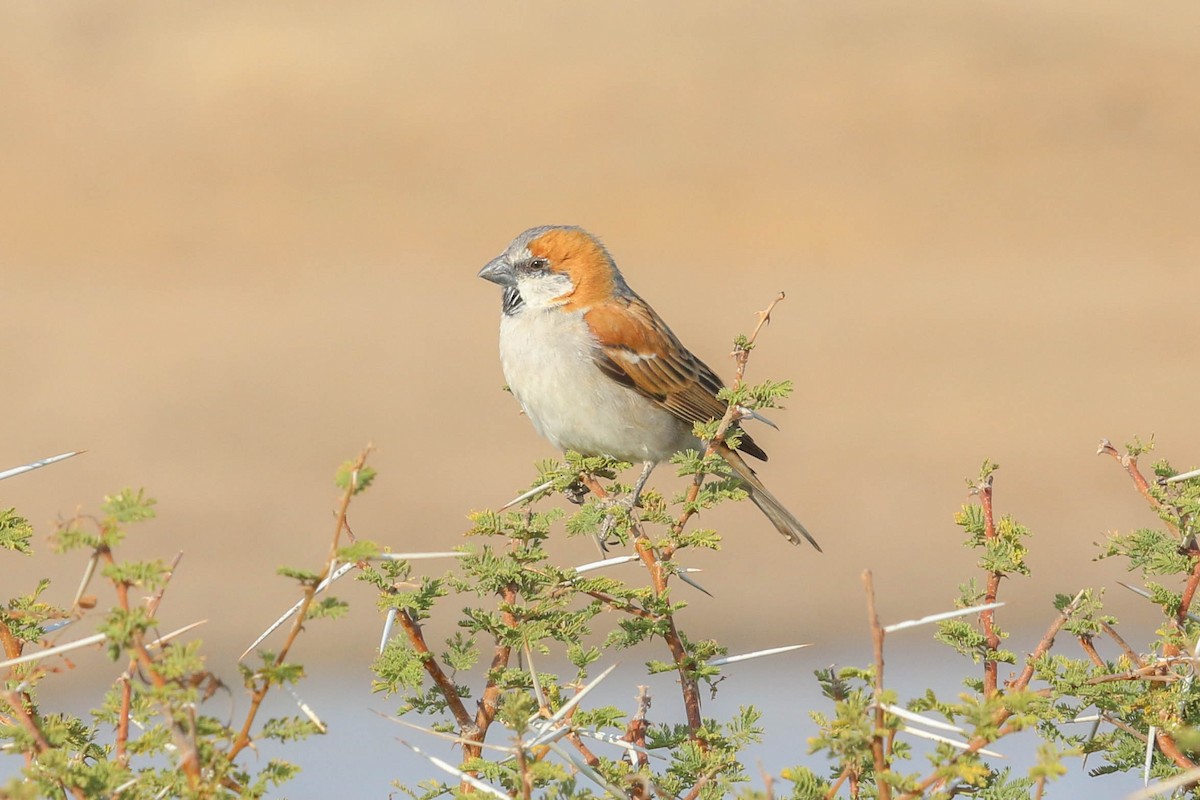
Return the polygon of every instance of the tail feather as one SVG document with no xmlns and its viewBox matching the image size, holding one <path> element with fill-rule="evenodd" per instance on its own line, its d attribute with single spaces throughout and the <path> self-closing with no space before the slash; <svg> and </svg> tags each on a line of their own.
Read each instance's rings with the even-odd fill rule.
<svg viewBox="0 0 1200 800">
<path fill-rule="evenodd" d="M 722 448 L 720 452 L 744 483 L 751 499 L 767 518 L 773 523 L 777 530 L 794 544 L 799 545 L 804 538 L 819 552 L 824 552 L 802 523 L 763 485 L 754 472 L 739 454 L 727 448 Z"/>
</svg>

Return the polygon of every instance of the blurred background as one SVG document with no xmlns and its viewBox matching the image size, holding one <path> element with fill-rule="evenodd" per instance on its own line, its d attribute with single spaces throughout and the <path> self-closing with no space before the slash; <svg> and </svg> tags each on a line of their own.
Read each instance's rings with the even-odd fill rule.
<svg viewBox="0 0 1200 800">
<path fill-rule="evenodd" d="M 997 461 L 996 506 L 1033 527 L 1032 577 L 1003 586 L 1014 650 L 1030 650 L 1051 617 L 1053 593 L 1103 585 L 1132 642 L 1151 639 L 1155 609 L 1117 587 L 1122 565 L 1093 560 L 1105 532 L 1156 524 L 1118 465 L 1095 456 L 1097 440 L 1156 436 L 1159 455 L 1186 469 L 1200 462 L 1196 349 L 1200 336 L 1200 93 L 1200 5 L 1190 4 L 987 2 L 404 4 L 362 1 L 343 3 L 7 4 L 0 8 L 0 281 L 5 378 L 0 469 L 75 448 L 86 455 L 0 484 L 0 506 L 15 506 L 37 526 L 40 558 L 0 560 L 10 595 L 51 574 L 50 599 L 69 604 L 84 556 L 50 557 L 46 541 L 55 520 L 130 485 L 159 498 L 159 516 L 129 540 L 130 557 L 184 557 L 159 615 L 168 628 L 206 617 L 212 669 L 236 685 L 235 656 L 296 597 L 276 565 L 316 566 L 329 547 L 334 468 L 371 441 L 380 478 L 352 511 L 356 533 L 404 551 L 459 545 L 469 511 L 503 503 L 534 479 L 533 460 L 553 456 L 504 392 L 495 346 L 500 293 L 474 274 L 524 227 L 576 223 L 602 236 L 633 285 L 697 354 L 728 378 L 730 342 L 780 290 L 788 292 L 750 365 L 749 378 L 793 378 L 799 388 L 773 430 L 754 433 L 773 457 L 760 474 L 822 541 L 824 555 L 788 546 L 748 504 L 704 515 L 726 538 L 721 553 L 693 557 L 715 599 L 691 592 L 682 627 L 742 650 L 805 641 L 815 646 L 770 665 L 747 665 L 723 685 L 722 702 L 770 702 L 768 768 L 802 761 L 813 668 L 871 658 L 859 574 L 874 569 L 884 622 L 946 610 L 974 563 L 952 519 L 984 457 Z M 295 651 L 314 677 L 309 702 L 335 698 L 333 732 L 288 797 L 325 797 L 351 774 L 365 796 L 384 796 L 389 779 L 427 777 L 427 768 L 402 760 L 391 728 L 365 711 L 392 707 L 367 689 L 380 620 L 364 587 L 345 587 L 351 618 L 312 626 Z M 898 682 L 960 665 L 929 645 L 927 628 L 893 665 Z M 86 653 L 77 660 L 85 687 L 112 680 L 118 668 Z M 644 652 L 630 657 L 613 701 L 630 707 Z M 591 543 L 555 541 L 563 564 L 594 559 Z M 678 711 L 670 680 L 662 677 L 662 718 Z"/>
</svg>

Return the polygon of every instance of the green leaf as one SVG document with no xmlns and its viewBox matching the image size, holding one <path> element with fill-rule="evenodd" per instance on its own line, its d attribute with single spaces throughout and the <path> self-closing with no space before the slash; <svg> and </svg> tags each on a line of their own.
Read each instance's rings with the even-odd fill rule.
<svg viewBox="0 0 1200 800">
<path fill-rule="evenodd" d="M 24 518 L 17 514 L 13 508 L 0 511 L 0 549 L 6 549 L 22 553 L 26 555 L 32 555 L 31 541 L 33 533 L 32 525 Z"/>
<path fill-rule="evenodd" d="M 154 507 L 158 501 L 145 495 L 145 490 L 125 489 L 115 496 L 106 496 L 101 507 L 104 513 L 118 523 L 133 523 L 154 518 L 156 514 Z"/>
</svg>

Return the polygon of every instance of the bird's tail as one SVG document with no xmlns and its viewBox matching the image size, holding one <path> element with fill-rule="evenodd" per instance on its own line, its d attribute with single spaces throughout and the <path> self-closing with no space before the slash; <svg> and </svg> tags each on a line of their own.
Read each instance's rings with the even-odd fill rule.
<svg viewBox="0 0 1200 800">
<path fill-rule="evenodd" d="M 771 493 L 767 489 L 740 455 L 726 447 L 722 447 L 719 451 L 744 483 L 751 499 L 767 518 L 773 523 L 777 530 L 794 544 L 801 544 L 801 537 L 806 540 L 820 553 L 821 548 L 802 523 Z"/>
</svg>

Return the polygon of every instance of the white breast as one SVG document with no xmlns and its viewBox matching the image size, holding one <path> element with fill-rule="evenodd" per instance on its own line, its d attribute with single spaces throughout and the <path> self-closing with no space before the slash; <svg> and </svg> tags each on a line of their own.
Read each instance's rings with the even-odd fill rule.
<svg viewBox="0 0 1200 800">
<path fill-rule="evenodd" d="M 631 462 L 664 460 L 680 449 L 699 446 L 688 426 L 653 402 L 605 375 L 592 359 L 596 346 L 580 312 L 565 313 L 559 308 L 537 309 L 526 307 L 514 314 L 501 317 L 500 355 L 507 384 L 536 429 L 558 448 L 575 450 L 588 455 L 604 454 Z"/>
</svg>

